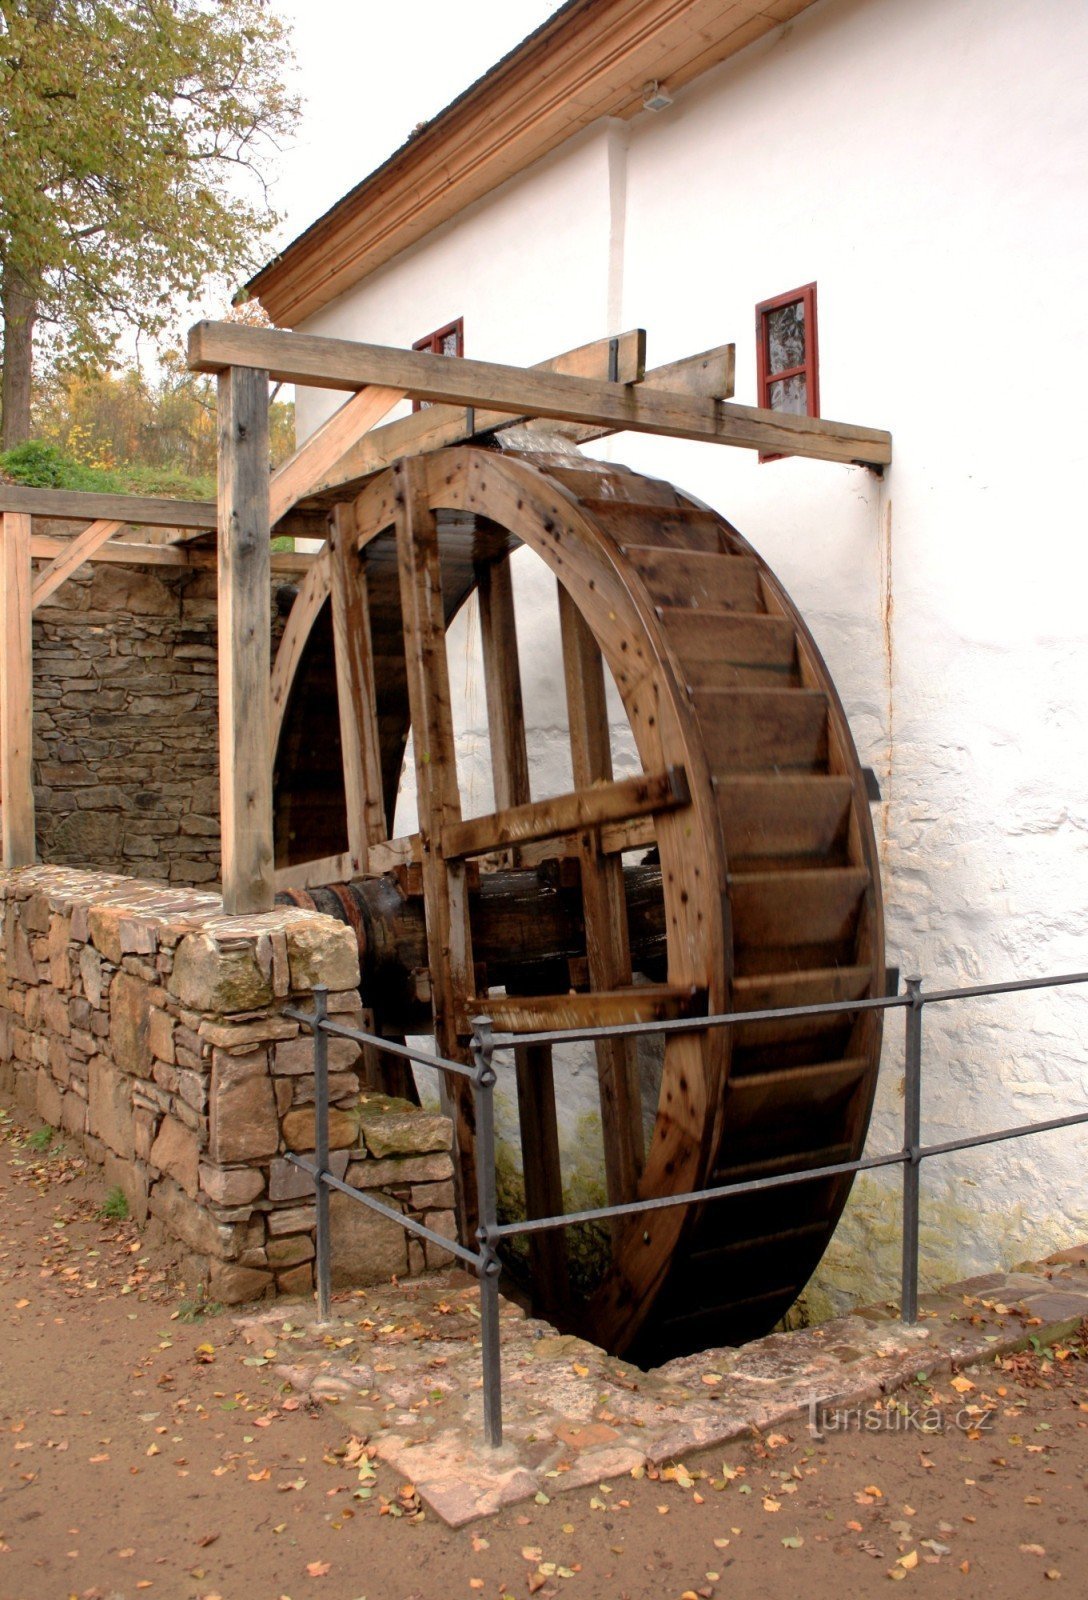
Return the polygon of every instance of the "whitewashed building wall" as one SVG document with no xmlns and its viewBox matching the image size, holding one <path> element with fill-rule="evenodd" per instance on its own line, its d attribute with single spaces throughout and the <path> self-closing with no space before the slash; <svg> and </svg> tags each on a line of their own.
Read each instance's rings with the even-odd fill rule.
<svg viewBox="0 0 1088 1600">
<path fill-rule="evenodd" d="M 754 305 L 814 279 L 818 285 L 822 414 L 892 429 L 896 462 L 882 480 L 864 470 L 788 459 L 761 465 L 749 453 L 631 435 L 601 444 L 600 453 L 672 480 L 721 509 L 762 552 L 795 596 L 830 664 L 863 759 L 877 771 L 884 796 L 874 815 L 882 853 L 891 962 L 942 984 L 1088 968 L 1088 536 L 1083 497 L 1088 349 L 1088 93 L 1088 10 L 1064 0 L 828 0 L 678 93 L 668 111 L 594 126 L 308 320 L 305 330 L 403 345 L 462 315 L 468 355 L 525 363 L 625 327 L 646 326 L 651 366 L 735 338 L 738 401 L 756 403 Z M 1069 991 L 927 1013 L 925 1131 L 934 1137 L 1079 1109 L 1088 1081 L 1088 993 Z M 931 1281 L 1085 1237 L 1084 1136 L 1071 1133 L 926 1167 L 922 1248 Z M 562 689 L 557 646 L 543 619 L 547 580 L 516 566 L 537 793 L 570 785 L 561 750 Z M 813 1299 L 891 1287 L 898 1227 L 893 1183 L 859 1182 Z M 470 617 L 450 643 L 469 810 L 488 810 L 482 687 L 473 679 Z M 892 1015 L 871 1148 L 892 1146 L 900 1113 L 900 1018 Z M 298 396 L 303 432 L 340 401 L 311 391 Z"/>
</svg>

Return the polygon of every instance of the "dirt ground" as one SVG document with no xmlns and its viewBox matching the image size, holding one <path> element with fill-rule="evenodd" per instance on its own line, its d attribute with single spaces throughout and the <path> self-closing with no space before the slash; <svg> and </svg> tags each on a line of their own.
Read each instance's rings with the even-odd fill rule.
<svg viewBox="0 0 1088 1600">
<path fill-rule="evenodd" d="M 365 1440 L 350 1440 L 331 1405 L 308 1407 L 278 1388 L 237 1334 L 229 1313 L 187 1305 L 129 1221 L 104 1219 L 101 1177 L 60 1141 L 36 1149 L 31 1130 L 0 1113 L 0 1600 L 283 1600 L 491 1600 L 537 1594 L 544 1600 L 717 1600 L 738 1594 L 828 1600 L 887 1593 L 891 1580 L 940 1596 L 1006 1598 L 1055 1589 L 1088 1595 L 1088 1344 L 1082 1334 L 1054 1352 L 1030 1352 L 901 1397 L 908 1410 L 831 1420 L 818 1440 L 804 1422 L 674 1466 L 596 1488 L 552 1495 L 455 1533 L 421 1510 L 412 1489 L 369 1462 Z M 915 1425 L 941 1417 L 945 1430 L 922 1434 Z"/>
</svg>

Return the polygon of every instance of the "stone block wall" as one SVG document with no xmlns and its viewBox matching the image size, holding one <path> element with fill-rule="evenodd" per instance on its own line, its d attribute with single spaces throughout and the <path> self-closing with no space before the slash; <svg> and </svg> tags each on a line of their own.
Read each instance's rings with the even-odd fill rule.
<svg viewBox="0 0 1088 1600">
<path fill-rule="evenodd" d="M 261 916 L 227 918 L 217 896 L 51 866 L 0 874 L 0 1090 L 65 1132 L 105 1167 L 106 1181 L 123 1189 L 136 1220 L 152 1222 L 186 1247 L 190 1278 L 203 1281 L 209 1298 L 230 1303 L 278 1292 L 306 1293 L 312 1290 L 315 1214 L 313 1184 L 285 1155 L 312 1150 L 314 1141 L 312 1041 L 283 1008 L 305 1001 L 317 982 L 328 985 L 330 1009 L 349 1022 L 360 1011 L 358 953 L 351 930 L 319 914 L 287 906 Z M 332 1170 L 454 1238 L 449 1120 L 366 1090 L 357 1046 L 350 1040 L 329 1039 Z M 391 1221 L 334 1193 L 331 1203 L 334 1279 L 340 1285 L 371 1283 L 448 1262 L 449 1253 L 424 1245 Z"/>
<path fill-rule="evenodd" d="M 216 575 L 213 569 L 134 567 L 103 563 L 80 568 L 34 615 L 34 773 L 38 855 L 51 863 L 135 874 L 149 880 L 189 885 L 217 882 L 221 868 L 218 812 Z M 273 648 L 284 620 L 273 605 Z"/>
</svg>

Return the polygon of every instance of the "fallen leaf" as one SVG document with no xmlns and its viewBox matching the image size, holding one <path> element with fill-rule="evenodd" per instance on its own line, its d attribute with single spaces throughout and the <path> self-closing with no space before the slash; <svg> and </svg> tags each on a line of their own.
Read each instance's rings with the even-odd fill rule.
<svg viewBox="0 0 1088 1600">
<path fill-rule="evenodd" d="M 1033 1543 L 1021 1543 L 1019 1547 L 1020 1552 L 1038 1556 L 1043 1556 L 1045 1553 L 1045 1548 L 1041 1545 Z"/>
<path fill-rule="evenodd" d="M 331 1563 L 319 1561 L 307 1563 L 306 1568 L 307 1574 L 312 1577 L 321 1577 L 327 1575 L 331 1569 Z"/>
<path fill-rule="evenodd" d="M 781 1542 L 784 1547 L 791 1549 L 798 1549 L 802 1547 L 804 1543 L 804 1538 L 798 1535 L 794 1535 L 782 1538 Z"/>
<path fill-rule="evenodd" d="M 975 1385 L 965 1377 L 961 1375 L 952 1378 L 949 1385 L 959 1393 L 966 1393 L 974 1389 Z"/>
<path fill-rule="evenodd" d="M 898 1564 L 908 1571 L 912 1570 L 918 1565 L 919 1557 L 916 1550 L 912 1550 L 898 1559 Z"/>
<path fill-rule="evenodd" d="M 763 1500 L 763 1509 L 769 1513 L 777 1513 L 781 1508 L 781 1502 L 767 1495 Z"/>
</svg>

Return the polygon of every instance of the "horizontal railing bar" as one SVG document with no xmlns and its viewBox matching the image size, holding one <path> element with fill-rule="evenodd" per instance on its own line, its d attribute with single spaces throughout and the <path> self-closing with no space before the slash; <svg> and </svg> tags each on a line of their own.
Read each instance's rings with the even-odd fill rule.
<svg viewBox="0 0 1088 1600">
<path fill-rule="evenodd" d="M 480 1263 L 480 1256 L 453 1240 L 439 1234 L 404 1213 L 399 1212 L 365 1192 L 353 1187 L 329 1172 L 319 1175 L 316 1164 L 289 1152 L 285 1158 L 295 1165 L 326 1185 L 396 1222 L 405 1229 L 433 1243 L 469 1264 L 475 1269 Z"/>
<path fill-rule="evenodd" d="M 1088 1111 L 1037 1123 L 1022 1125 L 1012 1128 L 921 1147 L 918 1153 L 920 1158 L 956 1152 L 981 1146 L 1088 1123 Z"/>
<path fill-rule="evenodd" d="M 465 1064 L 451 1061 L 433 1054 L 402 1045 L 345 1024 L 324 1020 L 320 1025 L 323 1032 L 347 1038 L 362 1045 L 368 1045 L 392 1055 L 415 1062 L 438 1071 L 448 1072 L 475 1081 L 476 1069 Z M 314 1015 L 289 1006 L 284 1008 L 283 1014 L 306 1025 L 313 1031 Z"/>
<path fill-rule="evenodd" d="M 523 1045 L 558 1044 L 620 1037 L 706 1031 L 714 1027 L 731 1027 L 748 1023 L 806 1016 L 830 1015 L 861 1010 L 886 1009 L 908 1006 L 911 1002 L 906 994 L 819 1003 L 806 1006 L 746 1011 L 658 1021 L 513 1034 L 506 1032 L 493 1034 L 494 1048 L 506 1051 Z"/>
<path fill-rule="evenodd" d="M 962 988 L 952 988 L 921 993 L 920 999 L 923 1005 L 978 996 L 995 995 L 1029 990 L 1067 986 L 1088 982 L 1088 972 L 1065 974 L 1047 978 L 1015 980 L 999 984 L 986 984 Z"/>
<path fill-rule="evenodd" d="M 498 1225 L 496 1238 L 546 1231 L 561 1227 L 702 1202 L 810 1181 L 823 1177 L 843 1175 L 908 1163 L 913 1153 L 905 1148 L 897 1152 L 850 1162 L 839 1163 L 668 1196 L 661 1196 L 549 1218 L 533 1219 Z M 919 1147 L 913 1154 L 919 1161 L 932 1157 L 1088 1123 L 1088 1111 L 1046 1121 Z"/>
<path fill-rule="evenodd" d="M 514 1223 L 499 1224 L 495 1231 L 496 1238 L 547 1231 L 566 1226 L 659 1210 L 737 1195 L 741 1195 L 824 1177 L 838 1176 L 895 1165 L 902 1165 L 911 1158 L 907 1150 L 894 1153 L 756 1179 L 681 1194 L 661 1196 L 553 1217 L 528 1219 Z"/>
</svg>

